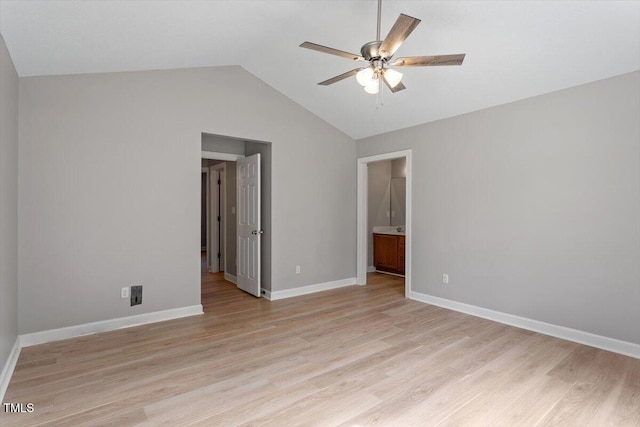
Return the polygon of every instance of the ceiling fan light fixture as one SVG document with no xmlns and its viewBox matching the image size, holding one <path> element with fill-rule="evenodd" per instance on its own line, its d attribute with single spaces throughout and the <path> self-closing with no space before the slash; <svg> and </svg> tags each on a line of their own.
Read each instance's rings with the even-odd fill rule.
<svg viewBox="0 0 640 427">
<path fill-rule="evenodd" d="M 378 0 L 378 6 L 376 36 L 375 40 L 364 44 L 360 50 L 360 55 L 305 41 L 299 46 L 304 48 L 365 63 L 367 65 L 353 69 L 319 83 L 319 85 L 327 86 L 351 77 L 355 75 L 358 82 L 363 87 L 367 93 L 376 94 L 381 90 L 381 79 L 392 93 L 396 93 L 407 88 L 402 82 L 402 73 L 385 67 L 389 66 L 400 67 L 416 67 L 439 66 L 461 65 L 466 54 L 458 54 L 427 56 L 415 56 L 392 59 L 398 49 L 422 20 L 401 13 L 383 40 L 380 36 L 382 0 Z"/>
<path fill-rule="evenodd" d="M 379 91 L 379 79 L 372 79 L 364 88 L 365 92 L 369 93 L 370 94 L 377 94 Z"/>
<path fill-rule="evenodd" d="M 384 76 L 387 82 L 391 88 L 394 88 L 400 83 L 403 76 L 402 73 L 392 69 L 385 69 L 384 72 Z"/>
<path fill-rule="evenodd" d="M 366 86 L 371 83 L 374 73 L 373 69 L 369 67 L 360 71 L 356 74 L 356 78 L 358 82 L 361 86 Z"/>
</svg>

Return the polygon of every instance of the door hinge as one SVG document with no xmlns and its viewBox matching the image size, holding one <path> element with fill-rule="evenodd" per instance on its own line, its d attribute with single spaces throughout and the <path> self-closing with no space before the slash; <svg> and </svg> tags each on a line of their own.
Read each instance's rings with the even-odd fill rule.
<svg viewBox="0 0 640 427">
<path fill-rule="evenodd" d="M 217 181 L 218 186 L 219 185 L 221 184 L 221 180 L 219 178 Z"/>
<path fill-rule="evenodd" d="M 221 253 L 217 253 L 217 258 L 220 259 L 221 257 Z"/>
<path fill-rule="evenodd" d="M 218 222 L 222 221 L 221 220 L 221 216 L 218 216 L 217 219 Z"/>
</svg>

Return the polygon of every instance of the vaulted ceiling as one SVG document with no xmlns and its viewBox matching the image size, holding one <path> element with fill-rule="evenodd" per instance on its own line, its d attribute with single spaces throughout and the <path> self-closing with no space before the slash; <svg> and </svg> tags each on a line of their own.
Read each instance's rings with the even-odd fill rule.
<svg viewBox="0 0 640 427">
<path fill-rule="evenodd" d="M 239 65 L 296 102 L 356 139 L 486 108 L 640 69 L 640 1 L 382 1 L 382 34 L 383 38 L 401 12 L 423 20 L 394 56 L 434 55 L 457 53 L 467 54 L 463 66 L 401 69 L 407 89 L 392 95 L 386 88 L 382 97 L 365 93 L 353 77 L 327 87 L 316 84 L 358 66 L 353 61 L 297 47 L 302 41 L 309 41 L 359 54 L 360 46 L 375 39 L 377 4 L 375 0 L 175 1 L 57 1 L 0 1 L 0 29 L 20 76 L 52 75 L 227 65 Z"/>
</svg>

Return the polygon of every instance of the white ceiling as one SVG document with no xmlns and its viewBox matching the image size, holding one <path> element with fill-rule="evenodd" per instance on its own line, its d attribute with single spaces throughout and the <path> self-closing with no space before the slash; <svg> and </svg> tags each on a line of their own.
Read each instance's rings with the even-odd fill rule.
<svg viewBox="0 0 640 427">
<path fill-rule="evenodd" d="M 386 34 L 401 12 L 423 20 L 396 54 L 395 57 L 457 53 L 467 53 L 463 66 L 401 69 L 407 90 L 393 94 L 385 90 L 383 107 L 376 109 L 376 96 L 366 94 L 353 78 L 326 87 L 315 84 L 356 67 L 359 63 L 297 47 L 302 41 L 309 41 L 356 53 L 362 44 L 375 39 L 376 0 L 346 1 L 299 0 L 209 1 L 76 1 L 70 0 L 18 1 L 0 0 L 0 28 L 20 76 L 67 74 L 227 65 L 239 65 L 298 103 L 354 138 L 361 138 L 497 105 L 629 72 L 640 69 L 640 1 L 382 1 L 382 36 Z"/>
</svg>

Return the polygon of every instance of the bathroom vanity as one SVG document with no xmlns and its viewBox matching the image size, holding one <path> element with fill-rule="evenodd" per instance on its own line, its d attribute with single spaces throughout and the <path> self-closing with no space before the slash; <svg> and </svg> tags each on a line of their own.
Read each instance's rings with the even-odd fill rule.
<svg viewBox="0 0 640 427">
<path fill-rule="evenodd" d="M 405 238 L 404 227 L 386 226 L 382 226 L 373 228 L 373 259 L 376 270 L 401 275 L 405 275 Z"/>
</svg>

